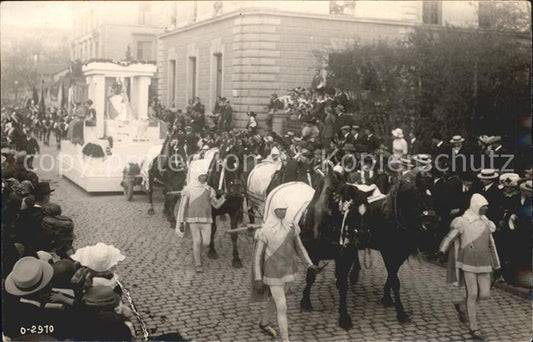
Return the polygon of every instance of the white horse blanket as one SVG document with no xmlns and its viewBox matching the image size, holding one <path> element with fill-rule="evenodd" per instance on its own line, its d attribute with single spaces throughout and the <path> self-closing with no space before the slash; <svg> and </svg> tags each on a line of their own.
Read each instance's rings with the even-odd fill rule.
<svg viewBox="0 0 533 342">
<path fill-rule="evenodd" d="M 278 203 L 282 201 L 288 205 L 286 219 L 290 222 L 298 223 L 306 210 L 315 192 L 313 188 L 305 183 L 301 182 L 290 182 L 288 183 L 282 184 L 271 191 L 268 196 L 265 203 L 265 209 L 263 218 L 263 222 L 267 222 L 270 220 L 277 220 L 274 211 Z"/>
<path fill-rule="evenodd" d="M 254 167 L 248 176 L 247 183 L 247 192 L 251 201 L 256 205 L 261 206 L 264 202 L 266 198 L 266 191 L 270 183 L 275 172 L 280 169 L 281 165 L 277 163 L 269 161 L 265 161 L 260 163 Z"/>
<path fill-rule="evenodd" d="M 150 169 L 152 166 L 154 159 L 160 154 L 162 147 L 161 143 L 160 145 L 155 145 L 149 148 L 141 162 L 141 166 L 140 164 L 141 169 L 140 173 L 142 177 L 142 184 L 143 188 L 147 188 L 149 176 L 148 174 Z"/>
</svg>

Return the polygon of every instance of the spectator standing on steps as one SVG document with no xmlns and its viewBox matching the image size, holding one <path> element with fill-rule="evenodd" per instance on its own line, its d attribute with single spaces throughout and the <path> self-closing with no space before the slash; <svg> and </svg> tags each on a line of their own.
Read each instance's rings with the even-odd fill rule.
<svg viewBox="0 0 533 342">
<path fill-rule="evenodd" d="M 211 226 L 213 221 L 212 214 L 212 206 L 216 209 L 220 208 L 225 203 L 225 198 L 224 194 L 220 199 L 217 199 L 215 190 L 207 184 L 207 174 L 202 174 L 198 176 L 198 184 L 191 185 L 184 188 L 181 194 L 181 200 L 177 220 L 179 224 L 178 230 L 178 234 L 184 234 L 185 223 L 189 223 L 193 242 L 193 254 L 196 272 L 203 273 L 201 254 L 202 248 L 209 247 L 211 235 Z"/>
</svg>

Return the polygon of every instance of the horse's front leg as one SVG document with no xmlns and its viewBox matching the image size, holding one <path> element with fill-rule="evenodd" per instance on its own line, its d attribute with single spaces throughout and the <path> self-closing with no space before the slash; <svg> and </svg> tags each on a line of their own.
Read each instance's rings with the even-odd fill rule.
<svg viewBox="0 0 533 342">
<path fill-rule="evenodd" d="M 389 299 L 392 303 L 392 299 L 390 297 L 390 290 L 391 288 L 394 295 L 394 304 L 397 315 L 398 321 L 402 323 L 409 322 L 409 317 L 405 311 L 401 302 L 400 295 L 400 281 L 398 277 L 398 272 L 403 260 L 399 261 L 399 257 L 384 256 L 384 260 L 388 275 L 387 282 L 385 286 L 385 290 L 387 293 L 387 284 L 388 286 L 388 293 Z M 387 295 L 385 292 L 382 302 L 383 302 Z"/>
<path fill-rule="evenodd" d="M 350 316 L 347 310 L 347 301 L 348 279 L 349 273 L 354 261 L 353 255 L 356 251 L 354 245 L 349 245 L 346 247 L 341 247 L 339 254 L 335 260 L 336 269 L 335 272 L 337 281 L 336 283 L 339 293 L 339 326 L 342 328 L 347 330 L 353 327 L 353 324 Z"/>
<path fill-rule="evenodd" d="M 400 281 L 398 277 L 398 272 L 401 265 L 400 263 L 392 269 L 392 273 L 390 273 L 391 277 L 391 283 L 392 289 L 394 296 L 395 302 L 395 306 L 398 322 L 405 323 L 410 321 L 409 317 L 405 311 L 400 298 Z"/>
<path fill-rule="evenodd" d="M 359 275 L 361 268 L 359 257 L 357 248 L 356 250 L 355 248 L 355 252 L 353 256 L 353 265 L 350 273 L 349 276 L 350 283 L 355 285 L 359 279 Z"/>
<path fill-rule="evenodd" d="M 235 268 L 241 268 L 243 267 L 242 262 L 239 255 L 238 246 L 238 234 L 231 234 L 232 245 L 233 249 L 233 255 L 232 266 Z M 238 220 L 238 213 L 239 213 L 237 208 L 234 209 L 236 210 L 230 210 L 230 221 L 231 227 L 230 229 L 232 230 L 237 228 Z"/>
<path fill-rule="evenodd" d="M 310 298 L 311 290 L 312 286 L 314 283 L 316 279 L 316 273 L 311 271 L 308 269 L 306 273 L 306 286 L 304 289 L 302 298 L 300 303 L 300 307 L 301 311 L 306 311 L 308 312 L 313 310 L 313 309 Z M 317 265 L 319 261 L 318 259 L 314 259 L 312 254 L 310 253 L 309 253 L 311 258 L 313 262 L 313 264 Z"/>
</svg>

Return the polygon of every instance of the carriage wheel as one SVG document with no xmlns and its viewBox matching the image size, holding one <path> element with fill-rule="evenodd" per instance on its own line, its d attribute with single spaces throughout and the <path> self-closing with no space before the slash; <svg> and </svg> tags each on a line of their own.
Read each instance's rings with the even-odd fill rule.
<svg viewBox="0 0 533 342">
<path fill-rule="evenodd" d="M 124 185 L 124 191 L 123 189 L 124 195 L 127 201 L 131 201 L 133 197 L 133 194 L 134 182 L 131 180 L 127 181 L 126 181 Z"/>
</svg>

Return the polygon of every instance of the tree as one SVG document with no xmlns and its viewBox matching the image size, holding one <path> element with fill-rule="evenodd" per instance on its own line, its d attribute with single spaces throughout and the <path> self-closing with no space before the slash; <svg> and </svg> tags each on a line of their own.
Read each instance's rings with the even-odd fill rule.
<svg viewBox="0 0 533 342">
<path fill-rule="evenodd" d="M 418 28 L 403 42 L 381 42 L 363 45 L 357 43 L 342 52 L 329 55 L 330 84 L 353 93 L 352 100 L 361 124 L 372 126 L 385 137 L 390 136 L 390 130 L 397 126 L 409 131 L 418 131 L 422 140 L 429 142 L 432 131 L 440 131 L 444 137 L 459 134 L 469 137 L 471 142 L 475 140 L 473 135 L 481 133 L 503 135 L 509 141 L 514 141 L 520 133 L 520 114 L 530 113 L 530 83 L 529 70 L 531 41 L 516 35 L 504 34 L 495 31 L 477 30 L 466 31 L 449 28 L 436 32 Z"/>
<path fill-rule="evenodd" d="M 526 1 L 480 1 L 478 7 L 478 19 L 480 28 L 506 32 L 511 32 L 530 33 L 531 29 L 531 3 Z"/>
</svg>

